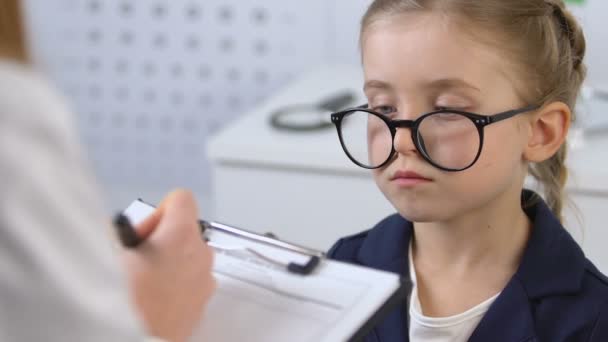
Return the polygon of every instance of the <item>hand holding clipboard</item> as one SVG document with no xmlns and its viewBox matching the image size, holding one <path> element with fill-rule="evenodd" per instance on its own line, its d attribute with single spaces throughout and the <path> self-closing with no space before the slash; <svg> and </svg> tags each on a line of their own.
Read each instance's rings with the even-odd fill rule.
<svg viewBox="0 0 608 342">
<path fill-rule="evenodd" d="M 218 281 L 218 287 L 209 304 L 206 316 L 197 330 L 194 341 L 290 341 L 342 341 L 359 340 L 390 311 L 403 304 L 411 284 L 402 282 L 397 274 L 361 267 L 327 259 L 319 252 L 252 232 L 216 223 L 208 223 L 203 232 L 216 253 L 213 268 L 214 275 Z M 135 200 L 123 213 L 136 224 L 155 211 L 154 207 L 140 200 Z M 294 272 L 285 265 L 294 264 L 304 266 L 316 256 L 319 262 L 308 272 Z"/>
<path fill-rule="evenodd" d="M 211 272 L 212 259 L 212 249 L 201 240 L 197 222 L 198 214 L 193 196 L 187 191 L 175 191 L 166 198 L 160 208 L 137 225 L 137 231 L 126 216 L 118 215 L 114 223 L 120 239 L 126 248 L 121 254 L 126 266 L 132 300 L 149 334 L 170 341 L 184 341 L 192 335 L 195 326 L 199 323 L 201 315 L 215 286 L 215 281 Z"/>
</svg>

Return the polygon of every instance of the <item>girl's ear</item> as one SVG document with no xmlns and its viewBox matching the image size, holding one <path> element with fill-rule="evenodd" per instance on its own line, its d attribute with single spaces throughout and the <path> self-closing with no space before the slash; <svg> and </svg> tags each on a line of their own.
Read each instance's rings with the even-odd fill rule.
<svg viewBox="0 0 608 342">
<path fill-rule="evenodd" d="M 523 156 L 526 161 L 533 162 L 541 162 L 550 158 L 556 153 L 565 141 L 570 127 L 572 113 L 569 106 L 562 102 L 552 102 L 538 110 L 535 114 L 529 116 L 529 124 L 531 128 L 527 144 L 525 147 Z"/>
</svg>

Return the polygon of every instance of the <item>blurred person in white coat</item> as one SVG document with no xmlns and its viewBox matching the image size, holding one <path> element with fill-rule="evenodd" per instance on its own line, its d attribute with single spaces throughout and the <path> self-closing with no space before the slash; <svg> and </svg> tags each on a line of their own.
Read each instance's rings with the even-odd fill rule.
<svg viewBox="0 0 608 342">
<path fill-rule="evenodd" d="M 187 340 L 200 320 L 215 285 L 211 272 L 212 252 L 200 237 L 195 199 L 189 192 L 181 190 L 169 194 L 154 215 L 137 228 L 145 242 L 135 249 L 124 250 L 114 241 L 94 182 L 85 163 L 70 113 L 60 96 L 28 65 L 18 0 L 2 0 L 0 7 L 0 304 L 0 341 L 145 341 L 160 340 L 180 342 Z"/>
</svg>

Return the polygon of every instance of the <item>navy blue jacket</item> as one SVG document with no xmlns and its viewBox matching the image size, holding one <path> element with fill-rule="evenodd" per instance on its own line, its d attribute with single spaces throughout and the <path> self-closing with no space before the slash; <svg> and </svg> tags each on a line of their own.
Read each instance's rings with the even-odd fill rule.
<svg viewBox="0 0 608 342">
<path fill-rule="evenodd" d="M 468 341 L 481 342 L 568 341 L 581 341 L 608 342 L 608 278 L 599 272 L 585 256 L 577 244 L 542 200 L 524 210 L 533 222 L 533 228 L 519 268 L 484 316 Z M 386 218 L 370 230 L 339 240 L 327 254 L 331 258 L 396 273 L 409 278 L 408 261 L 408 249 L 413 230 L 412 223 L 396 214 Z M 400 307 L 392 312 L 371 331 L 364 341 L 370 342 L 408 341 L 407 304 L 405 300 Z M 533 193 L 525 191 L 524 196 L 528 197 Z"/>
</svg>

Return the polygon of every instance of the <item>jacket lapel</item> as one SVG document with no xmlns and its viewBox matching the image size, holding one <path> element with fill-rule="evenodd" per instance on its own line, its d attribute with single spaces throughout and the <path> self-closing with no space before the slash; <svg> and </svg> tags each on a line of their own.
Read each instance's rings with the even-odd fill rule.
<svg viewBox="0 0 608 342">
<path fill-rule="evenodd" d="M 412 224 L 398 215 L 392 215 L 379 225 L 383 228 L 371 230 L 362 245 L 358 255 L 358 261 L 363 265 L 399 274 L 405 280 L 409 280 L 408 248 L 412 233 Z M 375 327 L 372 333 L 379 341 L 386 342 L 397 342 L 409 341 L 408 330 L 408 301 L 406 300 L 397 308 L 387 315 L 385 319 Z"/>
<path fill-rule="evenodd" d="M 511 280 L 484 316 L 470 338 L 468 342 L 484 342 L 488 341 L 499 342 L 520 342 L 533 340 L 535 335 L 534 322 L 529 303 L 528 298 L 520 282 Z"/>
</svg>

